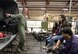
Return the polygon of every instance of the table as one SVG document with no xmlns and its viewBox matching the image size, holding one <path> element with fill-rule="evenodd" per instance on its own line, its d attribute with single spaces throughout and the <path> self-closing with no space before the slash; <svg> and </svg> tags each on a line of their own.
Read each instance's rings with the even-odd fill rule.
<svg viewBox="0 0 78 54">
<path fill-rule="evenodd" d="M 0 51 L 7 47 L 14 39 L 16 36 L 17 35 L 12 35 L 10 39 L 9 40 L 4 42 L 5 43 L 0 43 Z"/>
</svg>

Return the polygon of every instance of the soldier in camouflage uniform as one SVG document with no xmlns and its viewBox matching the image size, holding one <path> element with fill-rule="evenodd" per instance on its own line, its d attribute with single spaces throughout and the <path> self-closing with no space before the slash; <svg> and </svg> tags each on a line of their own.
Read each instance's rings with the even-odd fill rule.
<svg viewBox="0 0 78 54">
<path fill-rule="evenodd" d="M 20 37 L 20 41 L 18 47 L 19 48 L 22 50 L 23 50 L 23 48 L 25 41 L 25 35 L 26 37 L 25 32 L 27 27 L 26 24 L 26 20 L 23 14 L 19 13 L 20 14 L 14 14 L 16 15 L 6 13 L 7 17 L 16 18 L 18 18 L 18 32 Z"/>
</svg>

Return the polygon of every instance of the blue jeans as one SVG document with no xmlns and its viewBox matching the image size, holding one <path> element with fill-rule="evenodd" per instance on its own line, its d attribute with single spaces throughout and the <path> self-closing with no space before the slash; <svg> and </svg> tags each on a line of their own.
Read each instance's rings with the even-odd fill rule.
<svg viewBox="0 0 78 54">
<path fill-rule="evenodd" d="M 55 36 L 50 39 L 50 41 L 47 46 L 49 47 L 53 45 L 55 40 L 58 40 L 62 38 L 62 36 L 60 35 L 56 36 Z"/>
<path fill-rule="evenodd" d="M 49 43 L 50 41 L 52 37 L 53 36 L 50 36 L 46 39 Z"/>
</svg>

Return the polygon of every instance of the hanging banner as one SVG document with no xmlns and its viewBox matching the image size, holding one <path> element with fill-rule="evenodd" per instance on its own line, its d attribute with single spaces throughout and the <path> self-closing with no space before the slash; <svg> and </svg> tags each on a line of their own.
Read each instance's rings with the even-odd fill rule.
<svg viewBox="0 0 78 54">
<path fill-rule="evenodd" d="M 46 30 L 47 32 L 48 28 L 48 22 L 46 21 L 41 23 L 42 29 Z"/>
</svg>

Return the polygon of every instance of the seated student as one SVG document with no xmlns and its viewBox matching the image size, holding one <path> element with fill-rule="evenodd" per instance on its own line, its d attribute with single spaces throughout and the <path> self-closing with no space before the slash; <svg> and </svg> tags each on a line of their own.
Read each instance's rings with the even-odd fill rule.
<svg viewBox="0 0 78 54">
<path fill-rule="evenodd" d="M 45 46 L 47 46 L 51 40 L 54 35 L 55 37 L 55 32 L 54 34 L 49 36 L 49 37 L 46 38 L 46 41 Z"/>
<path fill-rule="evenodd" d="M 62 31 L 62 35 L 63 37 L 59 40 L 58 41 L 54 47 L 53 45 L 53 50 L 56 50 L 54 49 L 59 48 L 59 46 L 63 41 L 64 39 L 65 41 L 63 45 L 64 45 L 64 46 L 62 50 L 63 51 L 59 53 L 62 54 L 78 54 L 78 37 L 74 35 L 73 34 L 72 30 L 69 28 L 65 27 Z"/>
<path fill-rule="evenodd" d="M 58 23 L 55 22 L 55 26 L 54 24 L 52 31 L 53 35 L 55 35 L 55 32 L 58 26 Z M 44 47 L 43 47 L 44 49 L 46 45 L 47 46 L 49 43 L 52 37 L 51 34 L 50 36 L 46 38 L 46 43 Z"/>
<path fill-rule="evenodd" d="M 53 46 L 55 42 L 56 41 L 57 41 L 62 38 L 61 32 L 62 28 L 59 28 L 55 31 L 60 30 L 60 31 L 56 33 L 60 35 L 58 35 L 54 36 L 50 38 L 49 38 L 48 42 L 49 42 L 46 47 L 42 47 L 47 49 L 48 49 L 48 48 Z M 69 23 L 65 23 L 63 27 L 63 28 L 66 27 L 70 27 Z"/>
</svg>

